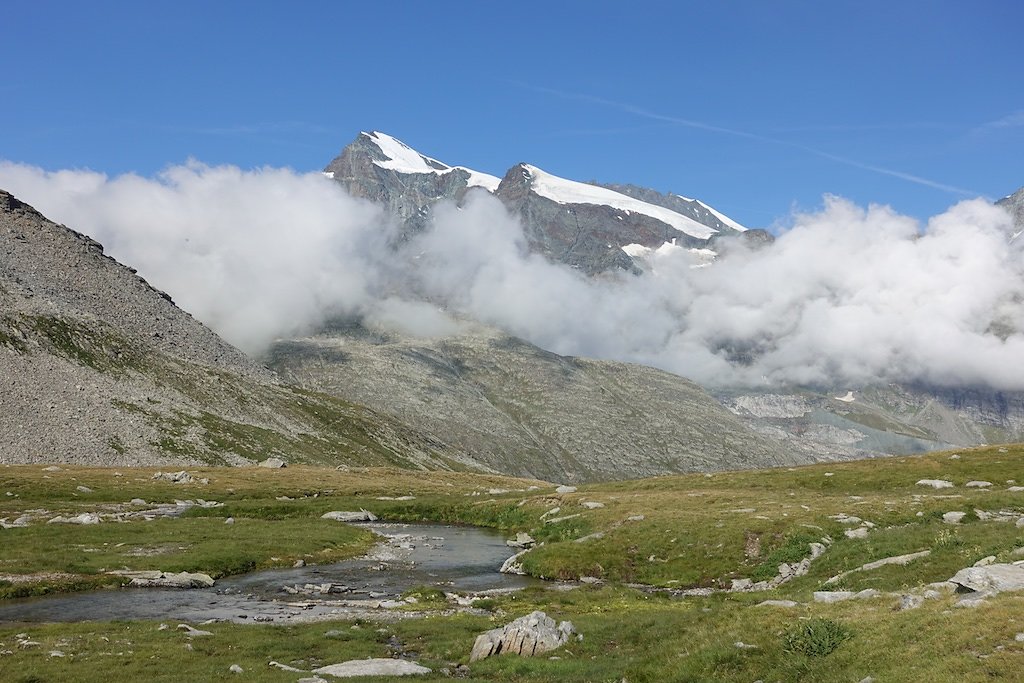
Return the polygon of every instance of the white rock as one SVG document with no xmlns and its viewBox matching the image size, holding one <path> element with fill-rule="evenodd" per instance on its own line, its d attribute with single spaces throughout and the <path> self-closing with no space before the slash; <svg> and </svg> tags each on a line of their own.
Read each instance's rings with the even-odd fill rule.
<svg viewBox="0 0 1024 683">
<path fill-rule="evenodd" d="M 1020 633 L 1015 634 L 1015 641 L 1018 642 L 1024 642 L 1024 632 Z"/>
<path fill-rule="evenodd" d="M 936 489 L 951 488 L 955 486 L 951 481 L 932 479 L 923 479 L 916 482 L 917 485 L 924 486 L 928 486 Z"/>
<path fill-rule="evenodd" d="M 177 626 L 177 630 L 184 631 L 188 637 L 200 637 L 211 636 L 214 634 L 208 631 L 197 629 L 187 624 L 182 623 Z"/>
<path fill-rule="evenodd" d="M 520 558 L 530 550 L 528 549 L 517 553 L 505 560 L 499 570 L 500 573 L 507 574 L 526 575 L 520 560 Z"/>
<path fill-rule="evenodd" d="M 376 521 L 378 518 L 372 513 L 362 509 L 359 511 L 333 511 L 323 514 L 320 518 L 343 522 L 353 522 Z"/>
<path fill-rule="evenodd" d="M 604 508 L 605 504 L 600 502 L 592 501 L 585 501 L 580 503 L 580 505 L 589 510 Z"/>
<path fill-rule="evenodd" d="M 984 481 L 970 481 L 965 484 L 966 487 L 977 488 L 985 488 L 993 486 L 992 482 Z"/>
<path fill-rule="evenodd" d="M 66 517 L 58 516 L 48 520 L 48 523 L 61 523 L 87 525 L 92 525 L 101 523 L 101 517 L 96 513 L 82 513 L 74 517 Z"/>
<path fill-rule="evenodd" d="M 214 579 L 205 573 L 180 572 L 176 573 L 157 570 L 116 570 L 107 573 L 130 578 L 130 586 L 146 587 L 180 588 L 184 589 L 197 588 L 208 588 L 215 585 Z"/>
<path fill-rule="evenodd" d="M 853 599 L 856 593 L 852 591 L 815 591 L 813 594 L 813 601 L 828 604 Z"/>
<path fill-rule="evenodd" d="M 925 598 L 923 596 L 908 594 L 901 596 L 898 608 L 900 611 L 920 608 L 919 607 L 923 604 Z"/>
<path fill-rule="evenodd" d="M 869 529 L 865 527 L 859 527 L 854 529 L 848 529 L 844 531 L 844 535 L 848 538 L 853 539 L 863 539 L 868 537 Z"/>
<path fill-rule="evenodd" d="M 568 494 L 577 492 L 577 487 L 573 486 L 565 485 L 561 485 L 556 488 L 556 493 L 561 494 Z"/>
<path fill-rule="evenodd" d="M 383 658 L 372 658 L 370 659 L 348 661 L 323 667 L 313 670 L 314 674 L 334 676 L 339 678 L 367 676 L 398 676 L 417 675 L 431 673 L 432 670 L 417 663 L 399 659 Z"/>
<path fill-rule="evenodd" d="M 92 493 L 93 491 L 92 489 L 88 487 L 83 485 L 76 486 L 76 492 L 87 493 Z"/>
<path fill-rule="evenodd" d="M 244 673 L 244 669 L 237 664 L 233 664 L 229 667 L 229 671 L 233 673 L 240 674 Z"/>
<path fill-rule="evenodd" d="M 287 467 L 287 463 L 282 459 L 275 457 L 270 457 L 258 463 L 258 467 L 269 468 L 283 468 Z"/>
<path fill-rule="evenodd" d="M 788 608 L 792 608 L 800 606 L 800 603 L 792 600 L 782 600 L 775 599 L 771 600 L 765 600 L 754 606 L 767 606 Z"/>
<path fill-rule="evenodd" d="M 958 525 L 966 515 L 966 513 L 961 511 L 951 511 L 943 514 L 942 517 L 944 523 L 952 525 Z"/>
<path fill-rule="evenodd" d="M 981 559 L 974 563 L 973 567 L 983 567 L 991 565 L 995 563 L 996 557 L 994 556 L 988 556 Z"/>
<path fill-rule="evenodd" d="M 1024 565 L 1008 564 L 990 564 L 986 566 L 965 568 L 956 573 L 949 581 L 968 590 L 992 594 L 1002 592 L 1024 590 Z"/>
</svg>

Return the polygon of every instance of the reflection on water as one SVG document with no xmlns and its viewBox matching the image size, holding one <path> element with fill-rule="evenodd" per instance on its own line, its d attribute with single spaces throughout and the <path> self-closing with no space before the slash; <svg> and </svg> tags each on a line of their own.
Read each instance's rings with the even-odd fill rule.
<svg viewBox="0 0 1024 683">
<path fill-rule="evenodd" d="M 493 531 L 470 527 L 453 527 L 440 525 L 376 523 L 364 525 L 392 539 L 364 558 L 343 561 L 337 564 L 270 570 L 219 580 L 214 588 L 202 590 L 123 589 L 17 600 L 0 604 L 0 622 L 62 622 L 128 619 L 165 619 L 197 622 L 211 619 L 269 621 L 294 621 L 355 616 L 375 607 L 363 601 L 393 599 L 412 587 L 426 585 L 460 593 L 523 587 L 534 582 L 529 578 L 499 574 L 498 567 L 513 553 Z M 335 588 L 330 592 L 301 591 L 308 584 L 318 586 L 329 583 Z M 299 587 L 300 594 L 288 594 L 285 587 Z"/>
</svg>

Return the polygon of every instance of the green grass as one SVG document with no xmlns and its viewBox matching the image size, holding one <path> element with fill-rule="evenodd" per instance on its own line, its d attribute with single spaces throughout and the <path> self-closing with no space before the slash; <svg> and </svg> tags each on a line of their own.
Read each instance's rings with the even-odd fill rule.
<svg viewBox="0 0 1024 683">
<path fill-rule="evenodd" d="M 858 681 L 869 675 L 880 681 L 1014 681 L 1024 666 L 1024 645 L 1013 640 L 1024 628 L 1024 595 L 1003 594 L 978 609 L 954 609 L 952 596 L 928 601 L 917 610 L 895 611 L 896 596 L 831 605 L 814 604 L 809 597 L 831 577 L 877 559 L 930 549 L 930 555 L 909 564 L 850 573 L 834 588 L 899 592 L 948 577 L 986 555 L 1008 562 L 1024 541 L 1013 522 L 982 521 L 973 510 L 1005 511 L 1024 516 L 1024 493 L 1007 491 L 1007 479 L 1024 479 L 1024 448 L 961 450 L 959 460 L 947 453 L 754 472 L 730 472 L 589 485 L 572 494 L 556 495 L 552 484 L 491 476 L 372 468 L 341 472 L 326 468 L 188 468 L 211 482 L 178 485 L 151 480 L 152 469 L 113 470 L 72 467 L 49 473 L 38 466 L 0 467 L 0 518 L 42 508 L 56 514 L 111 510 L 134 496 L 159 503 L 188 498 L 222 501 L 224 507 L 192 510 L 181 519 L 78 527 L 42 524 L 2 531 L 1 573 L 55 572 L 61 575 L 29 584 L 0 580 L 0 596 L 86 588 L 112 580 L 100 571 L 120 567 L 200 570 L 223 575 L 295 560 L 329 561 L 360 550 L 366 542 L 348 527 L 319 519 L 327 510 L 365 508 L 388 520 L 468 523 L 532 535 L 543 544 L 523 557 L 524 567 L 533 574 L 561 578 L 600 576 L 610 585 L 557 592 L 537 588 L 476 603 L 485 613 L 453 614 L 437 587 L 423 586 L 406 593 L 420 601 L 402 611 L 423 610 L 429 617 L 384 624 L 344 622 L 298 626 L 210 624 L 214 637 L 194 640 L 189 652 L 184 635 L 149 622 L 0 627 L 0 673 L 0 680 L 152 681 L 233 679 L 226 669 L 237 662 L 254 681 L 293 681 L 302 676 L 268 668 L 271 659 L 303 668 L 350 659 L 404 653 L 437 671 L 424 680 L 441 680 L 466 663 L 475 635 L 536 609 L 573 622 L 584 637 L 553 653 L 560 659 L 499 657 L 471 664 L 465 681 Z M 631 590 L 618 582 L 637 582 L 669 588 L 726 587 L 734 578 L 771 578 L 781 562 L 798 563 L 824 535 L 833 541 L 807 574 L 766 593 L 719 593 L 709 597 L 676 599 L 667 592 Z M 836 514 L 855 515 L 876 525 L 865 539 L 846 539 Z M 948 478 L 959 486 L 940 491 L 914 485 L 919 478 Z M 791 609 L 754 606 L 766 598 L 791 598 L 804 604 Z M 944 525 L 941 514 L 954 509 L 969 513 L 959 526 Z M 973 478 L 995 482 L 992 492 L 962 487 Z M 19 649 L 15 635 L 25 631 L 42 645 Z M 582 501 L 602 501 L 604 508 L 586 510 Z M 547 525 L 544 519 L 577 514 L 574 518 Z M 415 496 L 407 501 L 377 500 L 382 496 Z M 53 648 L 75 657 L 48 657 Z M 512 489 L 506 494 L 486 494 L 491 488 Z"/>
</svg>

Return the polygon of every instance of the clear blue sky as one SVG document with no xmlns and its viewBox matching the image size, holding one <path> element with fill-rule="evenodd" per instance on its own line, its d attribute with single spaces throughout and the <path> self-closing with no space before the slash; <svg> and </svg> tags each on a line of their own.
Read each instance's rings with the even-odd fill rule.
<svg viewBox="0 0 1024 683">
<path fill-rule="evenodd" d="M 518 2 L 263 2 L 145 2 L 6 0 L 0 44 L 0 158 L 51 169 L 87 168 L 112 174 L 132 171 L 147 175 L 192 156 L 207 163 L 320 169 L 361 130 L 380 129 L 443 161 L 497 174 L 521 160 L 576 180 L 631 182 L 702 199 L 750 226 L 766 226 L 795 207 L 815 208 L 824 192 L 841 195 L 863 204 L 876 201 L 924 218 L 968 195 L 1003 196 L 1024 184 L 1024 4 L 1018 0 L 989 1 L 625 2 L 576 1 Z"/>
</svg>

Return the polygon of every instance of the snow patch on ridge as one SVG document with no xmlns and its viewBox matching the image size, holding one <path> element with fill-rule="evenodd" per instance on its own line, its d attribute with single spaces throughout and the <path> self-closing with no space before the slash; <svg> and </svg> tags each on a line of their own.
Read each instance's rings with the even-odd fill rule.
<svg viewBox="0 0 1024 683">
<path fill-rule="evenodd" d="M 500 182 L 500 178 L 460 166 L 453 167 L 419 153 L 404 143 L 389 135 L 375 131 L 370 133 L 364 133 L 388 159 L 383 161 L 377 160 L 372 161 L 376 166 L 401 173 L 431 173 L 442 175 L 455 170 L 462 170 L 469 175 L 467 183 L 469 187 L 480 186 L 494 193 Z"/>
<path fill-rule="evenodd" d="M 604 205 L 629 213 L 634 212 L 642 214 L 663 222 L 684 233 L 700 239 L 707 239 L 718 231 L 687 217 L 665 208 L 635 199 L 609 189 L 565 179 L 549 174 L 538 168 L 530 165 L 524 165 L 532 178 L 532 188 L 537 194 L 560 204 L 581 204 Z"/>
<path fill-rule="evenodd" d="M 743 232 L 747 231 L 749 229 L 744 226 L 699 200 L 694 200 L 722 222 L 724 224 L 738 231 Z"/>
</svg>

